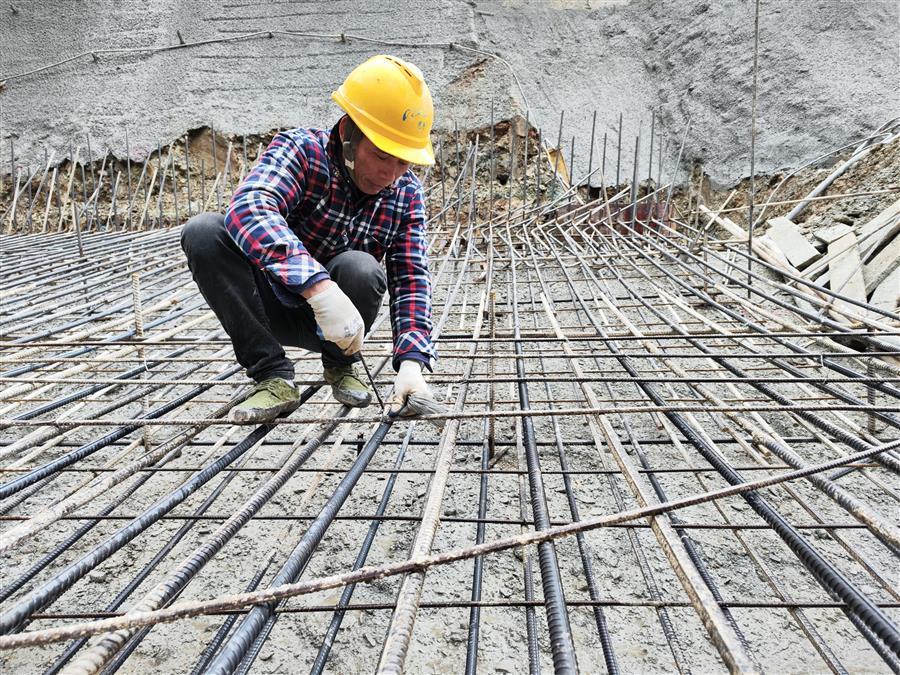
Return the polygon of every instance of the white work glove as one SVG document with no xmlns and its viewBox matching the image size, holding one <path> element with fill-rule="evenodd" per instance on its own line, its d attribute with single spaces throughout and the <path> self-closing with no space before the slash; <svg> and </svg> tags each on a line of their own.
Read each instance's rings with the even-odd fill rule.
<svg viewBox="0 0 900 675">
<path fill-rule="evenodd" d="M 424 398 L 430 399 L 434 398 L 424 378 L 421 363 L 416 360 L 408 359 L 401 362 L 394 384 L 393 393 L 389 402 L 389 412 L 394 415 L 398 414 L 402 408 L 406 405 L 407 397 L 411 394 Z"/>
<path fill-rule="evenodd" d="M 352 302 L 336 283 L 332 283 L 327 289 L 306 299 L 312 309 L 323 339 L 336 344 L 342 349 L 344 354 L 351 355 L 361 351 L 364 335 L 364 322 L 358 310 Z"/>
</svg>

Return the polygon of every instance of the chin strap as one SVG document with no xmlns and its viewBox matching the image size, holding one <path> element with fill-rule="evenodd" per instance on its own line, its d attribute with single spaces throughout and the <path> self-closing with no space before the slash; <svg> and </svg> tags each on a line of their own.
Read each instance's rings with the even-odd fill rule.
<svg viewBox="0 0 900 675">
<path fill-rule="evenodd" d="M 348 115 L 345 122 L 346 139 L 342 133 L 342 150 L 345 167 L 350 177 L 358 187 L 355 171 L 355 152 L 364 135 Z"/>
</svg>

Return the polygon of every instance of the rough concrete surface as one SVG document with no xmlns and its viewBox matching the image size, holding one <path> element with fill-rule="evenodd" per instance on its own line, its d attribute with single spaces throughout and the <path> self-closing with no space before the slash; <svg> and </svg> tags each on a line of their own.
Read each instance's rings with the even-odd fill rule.
<svg viewBox="0 0 900 675">
<path fill-rule="evenodd" d="M 729 532 L 690 530 L 711 575 L 728 598 L 776 600 L 783 594 L 797 601 L 826 602 L 828 598 L 771 530 L 747 530 L 739 540 Z M 600 598 L 681 600 L 681 586 L 649 530 L 638 530 L 633 541 L 616 528 L 587 532 Z M 301 535 L 308 520 L 253 520 L 208 564 L 180 598 L 192 601 L 244 590 L 250 577 L 273 555 L 266 585 Z M 580 517 L 588 518 L 637 506 L 622 478 L 578 471 L 613 467 L 612 458 L 593 443 L 584 417 L 562 417 L 557 420 L 571 467 Z M 743 607 L 733 610 L 764 671 L 775 673 L 828 672 L 786 609 Z M 54 605 L 54 611 L 101 611 L 127 581 L 140 571 L 185 521 L 161 521 L 88 574 Z M 356 438 L 370 435 L 371 426 L 340 430 L 259 513 L 270 516 L 316 515 L 343 472 L 311 473 L 315 468 L 348 467 L 356 455 Z M 468 629 L 468 609 L 424 608 L 416 620 L 406 673 L 463 672 Z M 155 627 L 120 673 L 187 672 L 223 621 L 222 616 L 205 616 Z M 656 614 L 649 606 L 608 607 L 607 616 L 622 672 L 669 673 L 677 671 Z M 308 672 L 332 613 L 320 612 L 282 614 L 253 667 L 255 673 Z M 484 607 L 479 672 L 524 673 L 527 647 L 523 607 Z M 383 609 L 349 612 L 333 649 L 328 673 L 372 672 L 392 613 Z M 863 555 L 890 578 L 891 554 L 863 530 L 803 530 L 853 582 L 876 599 L 888 595 L 849 554 Z M 201 466 L 242 436 L 240 429 L 204 431 L 169 467 L 183 471 L 160 472 L 115 512 L 119 515 L 137 514 L 192 474 L 186 467 Z M 269 475 L 262 472 L 237 474 L 208 513 L 139 588 L 128 604 L 148 591 L 208 537 Z M 486 540 L 517 534 L 516 519 L 527 515 L 527 488 L 512 471 L 522 466 L 521 448 L 512 446 L 490 476 L 489 518 L 507 521 L 487 524 Z M 450 476 L 434 551 L 444 551 L 472 544 L 475 523 L 449 520 L 476 516 L 478 505 L 479 475 L 460 471 Z M 835 648 L 855 673 L 888 672 L 839 609 L 831 608 L 806 612 L 825 642 Z M 347 569 L 358 552 L 368 521 L 336 520 L 303 575 L 312 578 Z M 715 650 L 692 608 L 675 606 L 670 613 L 693 673 L 725 672 Z M 629 415 L 611 422 L 621 436 L 626 420 L 656 467 L 697 466 L 698 459 L 688 447 L 652 443 L 667 436 L 648 415 Z M 483 598 L 490 603 L 524 598 L 522 554 L 508 552 L 486 557 Z M 422 603 L 466 602 L 471 588 L 471 560 L 430 570 L 423 590 Z M 766 497 L 795 522 L 838 521 L 848 516 L 807 484 L 798 482 L 791 488 L 816 509 L 809 514 L 785 492 L 771 490 Z M 60 521 L 27 541 L 0 568 L 0 588 L 19 576 L 41 553 L 61 543 L 71 532 L 72 521 Z M 418 524 L 401 520 L 383 522 L 367 562 L 379 565 L 406 557 Z M 589 607 L 573 607 L 570 619 L 583 673 L 601 672 L 603 659 Z M 743 499 L 734 497 L 682 511 L 685 522 L 748 524 L 759 522 Z M 551 443 L 539 447 L 551 521 L 565 522 L 572 518 L 558 467 L 558 449 Z M 280 427 L 238 463 L 247 469 L 280 466 L 291 443 L 312 431 Z M 419 514 L 429 491 L 428 473 L 400 473 L 386 515 Z M 41 673 L 64 648 L 60 645 L 0 653 L 0 672 Z M 590 600 L 574 539 L 558 541 L 559 560 L 569 602 Z M 341 516 L 370 515 L 385 488 L 388 473 L 367 472 L 351 494 Z M 662 473 L 658 477 L 671 500 L 726 485 L 712 470 L 687 476 Z M 453 465 L 456 470 L 475 470 L 480 465 L 482 422 L 470 419 L 461 425 Z M 104 520 L 36 579 L 40 583 L 114 533 L 123 521 Z M 478 312 L 479 284 L 463 283 L 449 330 L 471 331 Z M 568 405 L 580 392 L 575 382 L 533 385 L 534 406 Z M 893 500 L 857 472 L 841 483 L 881 511 L 889 514 Z M 392 603 L 400 585 L 397 577 L 358 586 L 354 603 Z M 66 473 L 54 488 L 35 495 L 27 508 L 36 510 L 83 482 L 83 475 Z M 424 444 L 410 447 L 402 468 L 428 471 L 435 463 L 435 446 Z M 387 471 L 391 467 L 406 426 L 394 430 L 369 468 Z M 518 300 L 522 310 L 540 302 L 533 272 L 523 270 Z M 498 284 L 498 331 L 512 331 L 509 288 Z M 341 592 L 333 590 L 287 602 L 287 608 L 334 604 Z M 722 443 L 719 450 L 736 466 L 755 463 L 739 445 Z M 177 509 L 190 515 L 218 484 L 218 476 Z M 780 434 L 793 437 L 804 431 L 785 414 L 768 419 Z M 794 448 L 810 461 L 825 459 L 829 450 L 818 443 L 797 443 Z M 317 374 L 318 357 L 298 352 L 298 372 L 305 380 Z M 536 368 L 559 374 L 572 366 L 567 359 L 549 355 Z M 509 345 L 499 345 L 497 377 L 513 375 Z M 499 419 L 495 435 L 505 441 L 522 437 L 511 419 Z M 541 271 L 551 288 L 564 298 L 564 275 L 553 267 Z M 216 402 L 189 402 L 183 415 L 207 418 Z M 612 384 L 611 398 L 624 402 L 637 396 L 631 383 Z M 309 413 L 331 415 L 335 410 L 327 395 L 311 400 Z M 450 383 L 460 375 L 447 358 L 440 393 L 452 398 Z M 538 439 L 554 439 L 554 425 L 546 418 L 534 418 Z M 154 244 L 152 255 L 171 260 L 177 238 Z M 516 399 L 513 382 L 498 385 L 497 396 L 507 407 Z M 674 383 L 661 389 L 672 399 L 690 396 L 690 388 Z M 472 383 L 466 398 L 486 402 L 487 384 Z M 553 669 L 543 628 L 540 659 L 543 673 Z M 536 330 L 542 326 L 540 314 L 522 313 L 523 329 Z M 570 327 L 581 320 L 569 307 L 558 312 L 558 321 Z M 125 481 L 91 508 L 122 496 L 132 483 Z M 438 284 L 436 306 L 446 306 L 452 283 Z M 808 385 L 784 385 L 784 392 L 793 397 L 809 395 Z M 98 452 L 98 466 L 123 451 L 119 445 Z M 93 439 L 90 429 L 77 429 L 68 440 L 75 444 Z M 173 281 L 158 274 L 144 288 L 147 293 Z M 416 431 L 416 441 L 436 441 L 435 433 L 428 426 Z M 216 327 L 214 317 L 194 329 L 199 336 Z M 614 282 L 603 287 L 616 298 L 625 288 Z M 634 321 L 651 319 L 642 310 L 627 309 Z M 634 287 L 647 294 L 656 292 L 654 285 L 642 281 Z M 187 270 L 180 266 L 173 274 L 184 288 Z M 140 404 L 133 403 L 121 415 L 140 415 Z M 474 375 L 486 376 L 488 362 L 481 360 Z M 718 396 L 729 396 L 725 385 L 711 384 Z M 543 606 L 537 609 L 538 625 L 547 625 Z M 52 621 L 36 620 L 30 628 L 49 627 Z M 767 367 L 764 361 L 748 360 L 746 367 Z M 717 314 L 708 308 L 699 311 L 715 321 Z M 206 355 L 222 345 L 198 347 Z M 757 456 L 759 467 L 776 460 Z M 163 437 L 162 430 L 153 430 L 156 443 Z M 638 568 L 639 549 L 647 563 Z M 376 373 L 382 359 L 371 358 Z"/>
<path fill-rule="evenodd" d="M 658 112 L 658 129 L 669 141 L 666 152 L 670 165 L 687 120 L 692 119 L 685 159 L 699 161 L 715 183 L 732 183 L 748 173 L 754 3 L 745 0 L 699 1 L 508 0 L 371 3 L 347 0 L 326 3 L 274 0 L 264 2 L 193 0 L 54 1 L 11 4 L 0 9 L 0 104 L 1 171 L 9 172 L 9 138 L 14 138 L 17 164 L 36 165 L 47 148 L 63 158 L 90 133 L 94 155 L 109 149 L 122 157 L 127 126 L 135 158 L 191 129 L 212 124 L 226 133 L 255 133 L 282 126 L 331 124 L 338 112 L 327 96 L 352 67 L 370 54 L 389 51 L 416 62 L 426 72 L 437 101 L 439 128 L 487 124 L 493 95 L 498 116 L 525 111 L 555 144 L 561 111 L 565 112 L 563 138 L 577 137 L 576 170 L 585 171 L 593 111 L 598 111 L 597 154 L 606 131 L 610 156 L 607 178 L 611 178 L 618 113 L 624 114 L 623 163 L 630 168 L 635 135 L 641 128 L 646 148 L 652 110 Z M 757 169 L 762 172 L 798 165 L 876 128 L 900 111 L 897 91 L 899 6 L 894 0 L 855 2 L 834 0 L 762 1 Z M 231 37 L 256 31 L 295 31 L 306 36 L 276 35 L 149 54 L 122 53 L 88 56 L 24 77 L 12 77 L 87 51 L 133 47 L 163 47 L 185 42 Z M 510 67 L 492 58 L 446 46 L 449 42 L 499 55 Z M 391 45 L 332 37 L 342 33 L 404 44 Z"/>
</svg>

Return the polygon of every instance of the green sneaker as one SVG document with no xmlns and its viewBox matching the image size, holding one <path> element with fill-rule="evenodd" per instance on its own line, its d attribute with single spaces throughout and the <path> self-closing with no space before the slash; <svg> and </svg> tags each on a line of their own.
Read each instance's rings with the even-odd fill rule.
<svg viewBox="0 0 900 675">
<path fill-rule="evenodd" d="M 374 393 L 370 385 L 364 380 L 359 377 L 353 364 L 330 368 L 324 368 L 324 379 L 331 385 L 334 398 L 339 402 L 352 407 L 364 408 L 370 404 Z"/>
<path fill-rule="evenodd" d="M 294 385 L 283 379 L 276 377 L 257 383 L 247 398 L 242 402 L 232 408 L 229 414 L 229 420 L 237 422 L 261 422 L 270 421 L 278 415 L 293 406 L 299 399 L 299 391 Z"/>
</svg>

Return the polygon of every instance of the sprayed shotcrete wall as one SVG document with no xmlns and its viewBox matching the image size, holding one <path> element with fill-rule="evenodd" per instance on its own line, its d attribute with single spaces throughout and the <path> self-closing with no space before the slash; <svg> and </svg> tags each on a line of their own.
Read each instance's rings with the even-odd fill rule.
<svg viewBox="0 0 900 675">
<path fill-rule="evenodd" d="M 428 74 L 438 103 L 439 128 L 484 126 L 493 95 L 499 117 L 528 110 L 533 121 L 555 141 L 559 111 L 567 111 L 566 138 L 588 139 L 593 111 L 598 111 L 599 133 L 615 134 L 619 112 L 624 115 L 625 137 L 631 139 L 656 111 L 661 133 L 675 139 L 692 120 L 685 158 L 700 161 L 714 182 L 732 183 L 748 172 L 749 117 L 753 3 L 744 0 L 698 1 L 505 0 L 418 2 L 408 0 L 374 3 L 346 0 L 324 3 L 98 0 L 91 2 L 15 2 L 0 13 L 0 80 L 7 79 L 0 96 L 0 139 L 4 146 L 0 172 L 9 172 L 8 138 L 13 137 L 19 163 L 37 164 L 46 146 L 65 158 L 72 139 L 89 133 L 99 154 L 107 147 L 122 157 L 127 125 L 136 157 L 193 129 L 212 124 L 226 133 L 257 133 L 281 126 L 330 124 L 338 113 L 327 96 L 353 66 L 369 54 L 388 51 L 413 60 Z M 898 113 L 897 83 L 900 10 L 893 0 L 860 2 L 768 0 L 762 4 L 758 171 L 802 164 L 845 140 L 865 135 Z M 21 78 L 12 77 L 87 51 L 132 47 L 161 47 L 257 32 L 294 31 L 304 36 L 275 35 L 154 54 L 97 54 Z M 508 65 L 482 54 L 446 46 L 450 43 L 499 55 Z M 362 36 L 397 44 L 335 38 L 340 34 Z M 576 169 L 587 161 L 584 147 L 576 152 Z M 674 156 L 677 143 L 668 143 L 668 154 Z"/>
</svg>

